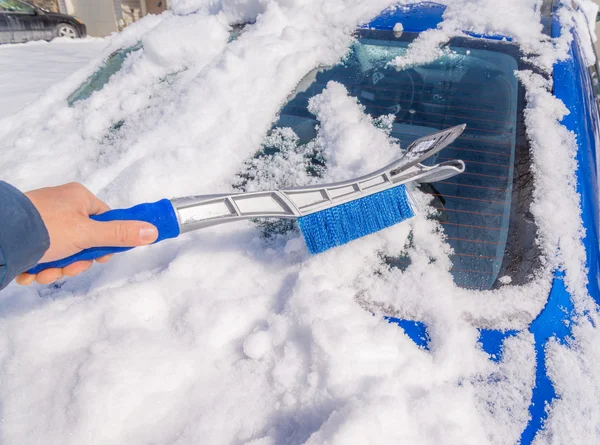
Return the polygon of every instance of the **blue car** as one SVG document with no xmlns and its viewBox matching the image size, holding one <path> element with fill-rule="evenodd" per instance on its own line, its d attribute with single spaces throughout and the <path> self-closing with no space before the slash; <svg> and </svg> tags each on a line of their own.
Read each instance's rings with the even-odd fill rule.
<svg viewBox="0 0 600 445">
<path fill-rule="evenodd" d="M 387 11 L 356 32 L 357 40 L 342 64 L 315 71 L 282 109 L 275 127 L 291 127 L 303 144 L 315 139 L 317 120 L 308 110 L 308 99 L 322 92 L 329 81 L 339 82 L 375 117 L 394 115 L 391 134 L 405 146 L 417 138 L 441 129 L 466 124 L 466 130 L 458 140 L 431 162 L 460 159 L 466 163 L 465 173 L 451 180 L 420 186 L 423 192 L 430 194 L 440 223 L 453 250 L 451 272 L 458 287 L 477 290 L 495 290 L 507 284 L 524 285 L 541 266 L 542 251 L 536 242 L 537 228 L 530 209 L 534 199 L 534 185 L 530 143 L 527 137 L 525 89 L 514 74 L 518 70 L 527 70 L 548 77 L 523 56 L 518 46 L 502 36 L 465 36 L 452 38 L 447 46 L 455 57 L 398 70 L 387 63 L 402 55 L 419 34 L 441 23 L 445 6 L 426 3 Z M 584 40 L 591 38 L 574 30 L 568 58 L 556 64 L 551 74 L 554 84 L 553 95 L 564 103 L 570 113 L 563 120 L 563 125 L 577 136 L 578 151 L 577 190 L 581 198 L 588 279 L 587 292 L 600 304 L 599 207 L 597 144 L 600 140 L 599 81 L 598 65 L 588 66 L 582 51 Z M 534 337 L 537 363 L 535 386 L 529 410 L 530 419 L 521 436 L 521 445 L 531 444 L 547 417 L 546 405 L 558 397 L 546 372 L 545 346 L 551 337 L 565 343 L 571 334 L 570 322 L 574 316 L 574 307 L 560 271 L 556 271 L 546 306 L 528 329 Z M 119 70 L 128 53 L 140 49 L 139 45 L 114 53 L 102 68 L 68 98 L 71 104 L 84 100 L 106 83 L 111 75 Z M 480 329 L 480 342 L 493 361 L 501 360 L 503 340 L 519 332 Z M 428 348 L 427 327 L 420 320 L 389 320 L 398 323 L 419 346 Z M 546 35 L 558 38 L 562 29 L 554 10 L 545 2 L 543 21 Z M 411 261 L 408 257 L 386 259 L 391 267 L 406 268 Z M 321 160 L 313 159 L 317 169 Z"/>
<path fill-rule="evenodd" d="M 518 46 L 503 36 L 474 36 L 453 38 L 447 45 L 454 57 L 442 57 L 433 62 L 397 70 L 388 63 L 405 53 L 408 46 L 422 32 L 441 24 L 445 6 L 426 3 L 396 9 L 382 14 L 357 32 L 357 40 L 342 64 L 317 73 L 309 87 L 298 93 L 282 108 L 276 127 L 291 127 L 304 144 L 315 138 L 316 119 L 308 110 L 308 99 L 322 92 L 329 81 L 339 82 L 375 117 L 394 115 L 391 134 L 405 146 L 417 138 L 438 130 L 466 123 L 467 127 L 463 135 L 432 162 L 460 159 L 466 163 L 466 173 L 450 180 L 421 186 L 421 190 L 433 196 L 432 204 L 439 212 L 437 216 L 454 251 L 452 274 L 458 287 L 479 290 L 500 289 L 508 276 L 512 285 L 526 284 L 541 265 L 542 252 L 536 241 L 536 229 L 531 212 L 534 185 L 530 143 L 526 135 L 525 107 L 526 101 L 524 88 L 514 74 L 516 70 L 528 70 L 547 76 L 523 57 Z M 588 274 L 588 293 L 600 303 L 599 226 L 599 203 L 597 161 L 597 143 L 600 139 L 598 97 L 598 66 L 587 67 L 582 51 L 582 39 L 590 39 L 589 35 L 580 35 L 574 30 L 569 59 L 556 64 L 553 70 L 554 96 L 563 101 L 570 113 L 562 123 L 577 136 L 578 150 L 577 189 L 581 196 Z M 546 307 L 528 329 L 534 336 L 537 362 L 535 386 L 529 410 L 530 419 L 521 436 L 521 445 L 531 444 L 547 417 L 546 405 L 557 397 L 546 371 L 544 347 L 551 336 L 564 343 L 569 337 L 573 305 L 562 278 L 562 273 L 557 270 Z M 480 342 L 492 361 L 501 360 L 503 340 L 519 332 L 480 329 Z M 427 327 L 419 321 L 390 318 L 392 322 L 398 323 L 419 347 L 428 348 Z M 543 17 L 547 36 L 558 37 L 562 28 L 552 8 L 547 8 Z M 410 262 L 409 257 L 387 259 L 391 267 L 406 268 Z"/>
<path fill-rule="evenodd" d="M 525 284 L 540 260 L 540 251 L 534 241 L 536 229 L 529 212 L 533 188 L 529 142 L 525 135 L 525 95 L 513 72 L 520 69 L 537 70 L 524 61 L 517 47 L 499 36 L 472 36 L 450 40 L 449 45 L 453 52 L 463 55 L 460 66 L 446 63 L 441 59 L 430 64 L 400 71 L 372 72 L 360 78 L 353 76 L 351 62 L 322 75 L 307 96 L 315 95 L 329 78 L 341 81 L 353 92 L 373 116 L 392 113 L 397 116 L 392 135 L 406 143 L 420 135 L 423 128 L 439 129 L 463 123 L 468 125 L 462 137 L 442 154 L 441 159 L 463 159 L 467 166 L 466 172 L 453 183 L 438 183 L 428 191 L 435 197 L 433 205 L 440 208 L 440 221 L 454 250 L 452 271 L 456 284 L 461 287 L 485 290 L 500 288 L 502 276 L 510 276 L 514 285 Z M 574 31 L 568 59 L 558 63 L 553 67 L 554 96 L 563 102 L 570 112 L 561 123 L 577 136 L 578 151 L 577 190 L 581 197 L 582 218 L 586 234 L 584 240 L 588 273 L 588 292 L 596 303 L 600 302 L 599 222 L 598 155 L 599 127 L 598 64 L 588 67 L 583 52 L 583 46 L 590 37 Z M 528 328 L 534 337 L 537 363 L 535 385 L 529 410 L 530 419 L 521 436 L 521 445 L 532 443 L 547 417 L 546 405 L 557 397 L 546 371 L 545 345 L 551 337 L 564 344 L 570 336 L 574 305 L 562 279 L 563 274 L 557 270 L 546 307 Z M 442 20 L 444 6 L 428 3 L 399 9 L 381 15 L 359 31 L 360 44 L 386 47 L 391 53 L 408 45 L 419 33 L 436 27 Z M 504 339 L 517 333 L 481 329 L 480 339 L 483 349 L 490 354 L 490 360 L 500 361 Z M 426 326 L 417 321 L 390 319 L 403 327 L 418 345 L 427 347 Z M 557 38 L 562 30 L 554 9 L 547 7 L 543 18 L 546 35 Z M 300 108 L 302 99 L 297 98 L 286 106 L 290 110 Z M 397 259 L 394 265 L 401 268 L 405 259 Z M 399 22 L 403 33 L 393 32 Z"/>
</svg>

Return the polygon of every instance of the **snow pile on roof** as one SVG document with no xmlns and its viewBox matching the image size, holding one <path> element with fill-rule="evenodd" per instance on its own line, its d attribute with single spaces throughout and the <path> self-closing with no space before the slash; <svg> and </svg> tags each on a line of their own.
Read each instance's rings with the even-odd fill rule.
<svg viewBox="0 0 600 445">
<path fill-rule="evenodd" d="M 500 2 L 493 0 L 480 0 L 476 1 L 460 0 L 442 0 L 438 3 L 446 4 L 447 8 L 444 14 L 444 20 L 437 29 L 433 29 L 425 32 L 411 46 L 412 52 L 405 58 L 398 58 L 396 64 L 400 67 L 416 63 L 424 63 L 439 55 L 439 51 L 433 50 L 452 37 L 466 33 L 471 33 L 479 35 L 491 35 L 508 37 L 516 40 L 524 52 L 530 55 L 534 63 L 544 70 L 550 71 L 555 61 L 567 59 L 570 42 L 570 33 L 565 33 L 560 39 L 553 39 L 543 34 L 543 26 L 540 19 L 541 2 L 537 0 L 507 0 Z M 569 13 L 568 20 L 572 19 Z"/>
<path fill-rule="evenodd" d="M 451 250 L 438 223 L 421 213 L 412 220 L 318 256 L 309 257 L 298 232 L 285 232 L 266 239 L 254 223 L 209 228 L 168 243 L 127 253 L 79 278 L 47 288 L 9 288 L 0 295 L 0 394 L 4 442 L 60 444 L 101 443 L 251 444 L 256 445 L 317 443 L 516 444 L 527 420 L 534 375 L 533 338 L 526 331 L 506 341 L 502 361 L 495 363 L 479 348 L 477 327 L 525 328 L 544 306 L 553 265 L 564 266 L 568 285 L 579 298 L 580 310 L 588 308 L 581 268 L 580 220 L 559 217 L 541 196 L 561 190 L 571 218 L 578 213 L 578 199 L 572 182 L 574 138 L 557 123 L 565 110 L 550 98 L 538 77 L 520 73 L 531 100 L 528 114 L 538 176 L 537 219 L 547 251 L 560 247 L 562 256 L 548 259 L 548 266 L 527 286 L 506 285 L 498 291 L 478 292 L 456 288 L 449 270 Z M 223 192 L 242 186 L 251 189 L 315 181 L 302 172 L 310 148 L 326 160 L 325 178 L 336 179 L 361 174 L 392 159 L 397 147 L 386 130 L 385 120 L 374 122 L 340 84 L 332 83 L 310 105 L 321 123 L 312 147 L 299 147 L 293 134 L 282 132 L 264 139 L 280 108 L 304 76 L 316 67 L 334 64 L 346 53 L 354 28 L 394 3 L 390 0 L 181 1 L 173 2 L 173 12 L 143 19 L 114 38 L 105 53 L 143 41 L 104 88 L 69 108 L 64 99 L 100 65 L 100 60 L 64 81 L 34 106 L 0 121 L 0 163 L 5 179 L 24 189 L 80 180 L 114 207 L 167 197 Z M 566 54 L 567 37 L 552 41 L 542 36 L 534 1 L 450 1 L 441 31 L 427 32 L 413 47 L 408 64 L 429 60 L 459 27 L 480 33 L 504 33 L 516 38 L 544 70 Z M 398 327 L 369 312 L 365 307 L 427 322 L 431 342 L 429 351 L 418 348 Z M 580 394 L 567 384 L 567 359 L 581 360 L 580 354 L 552 345 L 558 364 L 552 371 L 567 399 Z M 392 255 L 409 252 L 412 262 L 405 272 L 384 267 L 380 253 Z M 278 144 L 281 153 L 270 160 L 252 158 L 265 143 Z M 597 332 L 582 322 L 581 347 L 596 357 L 591 339 Z M 557 422 L 578 421 L 559 404 L 549 429 L 563 431 Z M 253 20 L 237 40 L 229 41 L 230 24 Z M 553 177 L 548 169 L 549 155 L 562 165 Z M 580 367 L 584 380 L 594 383 L 585 359 Z M 427 197 L 415 192 L 415 198 L 426 209 Z M 596 432 L 591 427 L 586 437 L 593 442 Z M 365 146 L 370 146 L 368 159 L 361 157 Z M 242 173 L 258 169 L 251 178 Z"/>
</svg>

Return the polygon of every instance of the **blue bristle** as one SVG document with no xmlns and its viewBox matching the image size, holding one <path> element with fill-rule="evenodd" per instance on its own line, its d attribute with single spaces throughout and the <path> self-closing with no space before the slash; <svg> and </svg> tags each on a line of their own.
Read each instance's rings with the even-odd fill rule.
<svg viewBox="0 0 600 445">
<path fill-rule="evenodd" d="M 413 212 L 409 204 L 405 186 L 398 186 L 393 188 L 328 209 L 299 218 L 298 222 L 306 243 L 311 254 L 316 254 L 386 228 L 414 216 Z"/>
</svg>

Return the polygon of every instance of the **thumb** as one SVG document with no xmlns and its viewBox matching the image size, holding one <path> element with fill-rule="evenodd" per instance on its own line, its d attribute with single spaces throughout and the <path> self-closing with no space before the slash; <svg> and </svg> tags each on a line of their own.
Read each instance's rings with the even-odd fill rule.
<svg viewBox="0 0 600 445">
<path fill-rule="evenodd" d="M 87 243 L 89 247 L 133 247 L 145 245 L 153 243 L 158 237 L 158 231 L 156 227 L 149 223 L 138 221 L 121 221 L 99 222 L 92 221 L 90 227 Z"/>
</svg>

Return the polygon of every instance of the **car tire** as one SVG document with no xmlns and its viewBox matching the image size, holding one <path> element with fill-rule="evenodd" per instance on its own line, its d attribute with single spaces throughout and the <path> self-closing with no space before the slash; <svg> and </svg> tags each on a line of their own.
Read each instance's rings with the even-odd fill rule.
<svg viewBox="0 0 600 445">
<path fill-rule="evenodd" d="M 65 37 L 73 39 L 78 38 L 79 38 L 79 34 L 78 32 L 73 26 L 66 23 L 61 23 L 57 26 L 56 31 L 57 38 L 58 37 Z"/>
</svg>

